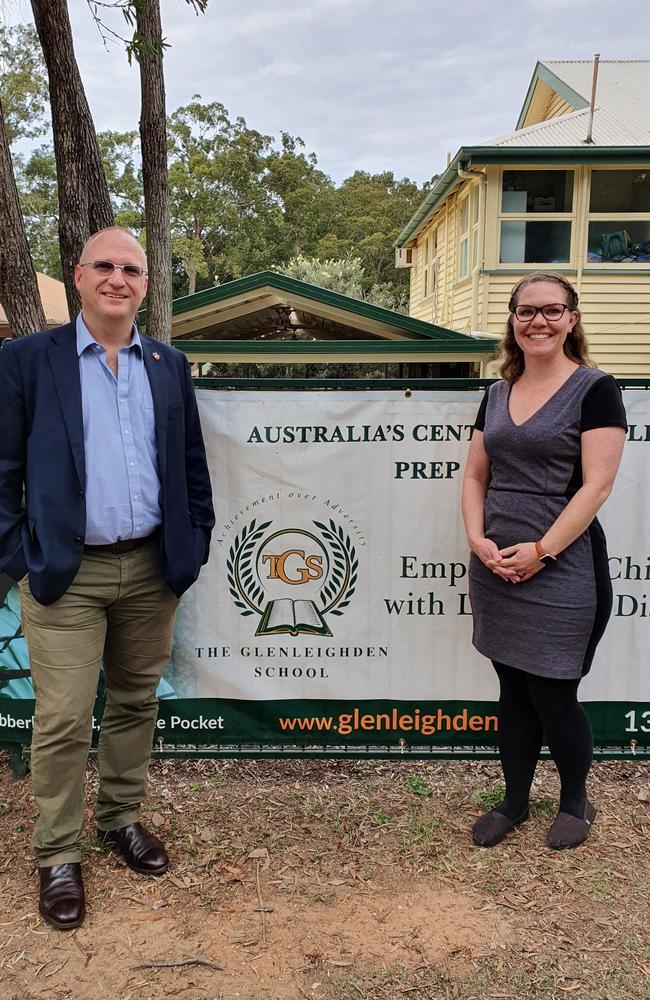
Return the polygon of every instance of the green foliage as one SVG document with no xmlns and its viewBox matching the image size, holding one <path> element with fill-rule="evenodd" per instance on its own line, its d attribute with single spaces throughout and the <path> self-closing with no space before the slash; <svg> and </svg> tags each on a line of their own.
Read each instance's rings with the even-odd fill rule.
<svg viewBox="0 0 650 1000">
<path fill-rule="evenodd" d="M 22 157 L 14 157 L 14 167 L 25 228 L 35 268 L 58 279 L 62 278 L 58 242 L 58 205 L 56 167 L 52 148 L 48 145 L 43 145 L 34 150 L 26 163 Z"/>
<path fill-rule="evenodd" d="M 414 815 L 409 818 L 407 827 L 402 834 L 402 848 L 405 853 L 412 857 L 417 853 L 422 853 L 426 855 L 436 854 L 436 840 L 439 835 L 440 820 L 434 816 Z"/>
<path fill-rule="evenodd" d="M 273 138 L 248 127 L 241 116 L 232 121 L 225 107 L 217 102 L 204 103 L 196 94 L 191 103 L 174 111 L 168 122 L 169 152 L 169 177 L 174 251 L 188 279 L 187 291 L 207 287 L 265 269 L 277 268 L 304 246 L 312 250 L 327 228 L 328 209 L 334 190 L 331 180 L 317 168 L 315 155 L 305 154 L 302 139 L 282 133 L 278 147 Z"/>
<path fill-rule="evenodd" d="M 483 806 L 487 809 L 492 809 L 505 798 L 505 787 L 500 785 L 495 788 L 487 789 L 480 789 L 472 795 L 472 800 L 475 804 Z"/>
<path fill-rule="evenodd" d="M 432 794 L 432 790 L 429 784 L 422 778 L 416 775 L 410 775 L 405 778 L 404 784 L 406 789 L 416 795 L 423 797 L 427 797 Z"/>
<path fill-rule="evenodd" d="M 316 155 L 306 151 L 302 140 L 283 131 L 278 140 L 248 127 L 243 117 L 232 119 L 222 103 L 205 102 L 196 94 L 190 103 L 175 110 L 168 118 L 168 148 L 173 266 L 173 295 L 177 297 L 266 269 L 278 270 L 300 279 L 400 312 L 407 312 L 408 274 L 393 267 L 393 242 L 426 191 L 409 180 L 396 180 L 391 172 L 374 175 L 358 171 L 337 187 L 318 166 Z M 42 146 L 24 163 L 17 159 L 18 181 L 30 244 L 37 269 L 59 277 L 56 175 L 51 147 Z M 135 231 L 146 245 L 140 145 L 137 131 L 100 133 L 98 137 L 116 222 Z"/>
<path fill-rule="evenodd" d="M 333 261 L 357 261 L 360 291 L 345 292 L 385 307 L 406 312 L 408 297 L 408 272 L 394 269 L 394 244 L 401 230 L 421 202 L 429 186 L 420 187 L 408 179 L 396 180 L 392 172 L 377 174 L 358 171 L 318 202 L 323 208 L 322 219 L 324 232 L 314 245 L 313 256 L 328 265 Z M 344 291 L 342 286 L 335 290 Z"/>
<path fill-rule="evenodd" d="M 121 133 L 109 131 L 100 133 L 97 137 L 113 208 L 116 224 L 141 232 L 145 225 L 144 202 L 140 156 L 139 137 L 136 131 Z"/>
<path fill-rule="evenodd" d="M 35 28 L 31 25 L 8 26 L 0 23 L 0 93 L 9 145 L 22 138 L 35 138 L 44 134 L 48 126 L 45 112 L 48 99 L 47 78 L 42 53 Z"/>
<path fill-rule="evenodd" d="M 368 808 L 368 814 L 371 824 L 377 827 L 385 827 L 390 823 L 391 817 L 389 813 L 382 807 L 376 804 L 370 804 Z"/>
<path fill-rule="evenodd" d="M 360 258 L 350 257 L 346 259 L 322 259 L 300 255 L 291 259 L 282 269 L 284 274 L 302 281 L 357 298 L 362 298 L 365 275 Z"/>
<path fill-rule="evenodd" d="M 308 256 L 315 254 L 317 246 L 334 224 L 335 210 L 335 188 L 330 178 L 317 167 L 317 159 L 314 153 L 305 154 L 303 140 L 283 132 L 281 136 L 281 150 L 271 151 L 266 160 L 267 181 L 272 197 L 281 208 L 283 219 L 282 242 L 280 253 L 282 261 L 303 254 Z"/>
<path fill-rule="evenodd" d="M 148 2 L 160 2 L 160 0 L 87 0 L 87 4 L 97 27 L 106 46 L 109 39 L 117 40 L 124 45 L 129 64 L 134 60 L 163 55 L 170 46 L 162 36 L 148 41 L 137 28 L 137 19 Z M 104 19 L 104 11 L 121 11 L 128 28 L 134 29 L 131 37 L 124 37 L 108 25 Z M 203 13 L 207 8 L 208 0 L 185 0 L 188 6 L 192 7 L 197 14 Z"/>
<path fill-rule="evenodd" d="M 280 269 L 288 276 L 359 299 L 367 301 L 375 305 L 402 312 L 407 312 L 407 293 L 389 282 L 370 284 L 360 256 L 341 259 L 322 259 L 298 255 Z"/>
<path fill-rule="evenodd" d="M 396 180 L 392 172 L 388 171 L 373 175 L 363 171 L 356 171 L 351 177 L 345 180 L 337 191 L 335 225 L 324 246 L 317 248 L 318 256 L 329 252 L 331 245 L 331 236 L 335 237 L 339 251 L 338 255 L 351 253 L 361 258 L 364 268 L 372 282 L 380 282 L 392 277 L 394 264 L 392 247 L 405 223 L 411 216 L 422 200 L 425 191 L 408 179 Z"/>
</svg>

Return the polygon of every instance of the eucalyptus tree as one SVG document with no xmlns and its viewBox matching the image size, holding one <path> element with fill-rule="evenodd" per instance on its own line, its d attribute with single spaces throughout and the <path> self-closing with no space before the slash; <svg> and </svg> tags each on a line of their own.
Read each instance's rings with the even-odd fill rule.
<svg viewBox="0 0 650 1000">
<path fill-rule="evenodd" d="M 168 344 L 171 339 L 172 299 L 172 262 L 167 150 L 165 89 L 163 63 L 164 51 L 167 46 L 163 36 L 159 0 L 87 0 L 100 31 L 105 31 L 102 9 L 113 8 L 121 11 L 128 25 L 134 28 L 133 37 L 124 40 L 129 61 L 135 56 L 140 70 L 141 94 L 140 135 L 149 281 L 147 300 L 147 333 Z M 184 0 L 198 14 L 206 9 L 208 0 Z"/>
<path fill-rule="evenodd" d="M 13 172 L 8 137 L 5 127 L 2 106 L 0 101 L 0 230 L 2 234 L 0 241 L 0 302 L 4 309 L 13 336 L 21 336 L 34 330 L 42 329 L 47 325 L 39 295 L 35 272 L 24 228 L 15 179 Z"/>
<path fill-rule="evenodd" d="M 9 146 L 24 138 L 33 139 L 43 135 L 47 131 L 49 123 L 47 77 L 37 34 L 32 25 L 11 25 L 0 23 L 0 97 L 3 103 L 5 132 Z"/>
<path fill-rule="evenodd" d="M 20 336 L 45 326 L 45 320 L 21 209 L 10 146 L 20 139 L 38 137 L 47 127 L 45 112 L 47 96 L 47 84 L 37 36 L 33 28 L 21 25 L 13 27 L 0 23 L 0 233 L 0 298 L 13 336 Z"/>
<path fill-rule="evenodd" d="M 114 217 L 93 121 L 76 60 L 68 9 L 66 0 L 31 0 L 32 11 L 47 68 L 59 205 L 58 230 L 62 272 L 70 316 L 79 312 L 80 302 L 74 283 L 74 267 L 79 260 L 84 243 L 92 232 L 113 225 Z"/>
</svg>

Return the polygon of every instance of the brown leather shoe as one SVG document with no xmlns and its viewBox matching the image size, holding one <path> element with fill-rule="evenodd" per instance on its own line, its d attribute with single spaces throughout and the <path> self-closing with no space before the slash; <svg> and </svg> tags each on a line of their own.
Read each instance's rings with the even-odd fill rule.
<svg viewBox="0 0 650 1000">
<path fill-rule="evenodd" d="M 575 848 L 584 842 L 588 837 L 597 812 L 594 806 L 587 799 L 583 819 L 564 812 L 559 812 L 549 830 L 547 837 L 547 843 L 550 848 L 560 850 Z"/>
<path fill-rule="evenodd" d="M 57 929 L 66 930 L 78 927 L 83 921 L 85 914 L 85 902 L 84 889 L 80 863 L 67 863 L 59 865 L 40 867 L 40 883 L 39 912 L 43 919 Z"/>
<path fill-rule="evenodd" d="M 104 843 L 118 849 L 131 869 L 141 874 L 160 875 L 167 871 L 169 859 L 163 843 L 154 835 L 146 830 L 139 821 L 115 830 L 107 831 L 98 831 L 100 837 Z"/>
<path fill-rule="evenodd" d="M 498 844 L 516 827 L 528 819 L 529 813 L 527 808 L 515 821 L 511 820 L 504 814 L 492 809 L 477 819 L 472 829 L 472 839 L 477 846 L 486 847 L 492 847 Z"/>
</svg>

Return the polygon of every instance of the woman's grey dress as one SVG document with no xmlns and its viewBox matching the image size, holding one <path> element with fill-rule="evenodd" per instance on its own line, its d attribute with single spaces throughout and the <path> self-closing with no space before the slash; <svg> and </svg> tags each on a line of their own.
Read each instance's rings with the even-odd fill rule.
<svg viewBox="0 0 650 1000">
<path fill-rule="evenodd" d="M 478 413 L 476 428 L 483 431 L 485 448 L 491 463 L 491 476 L 485 502 L 485 535 L 500 547 L 541 539 L 582 484 L 581 432 L 603 426 L 627 426 L 620 392 L 613 378 L 600 371 L 579 366 L 546 404 L 519 426 L 512 421 L 507 404 L 511 385 L 503 380 L 491 386 Z M 470 565 L 470 596 L 474 618 L 474 646 L 484 655 L 497 662 L 542 676 L 564 679 L 576 678 L 587 672 L 611 611 L 612 595 L 604 533 L 596 519 L 555 561 L 524 583 L 511 584 L 493 573 L 473 554 Z"/>
</svg>

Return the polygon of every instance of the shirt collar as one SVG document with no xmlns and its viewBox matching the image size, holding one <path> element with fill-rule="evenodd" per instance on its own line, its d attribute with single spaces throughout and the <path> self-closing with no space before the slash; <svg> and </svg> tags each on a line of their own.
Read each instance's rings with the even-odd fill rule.
<svg viewBox="0 0 650 1000">
<path fill-rule="evenodd" d="M 85 323 L 81 311 L 76 318 L 76 345 L 77 353 L 80 358 L 85 349 L 97 347 L 104 350 L 93 337 Z M 127 347 L 130 351 L 133 347 L 137 349 L 141 358 L 143 355 L 143 349 L 139 333 L 134 323 L 132 330 L 131 342 Z"/>
</svg>

